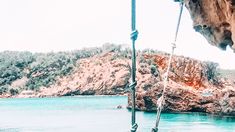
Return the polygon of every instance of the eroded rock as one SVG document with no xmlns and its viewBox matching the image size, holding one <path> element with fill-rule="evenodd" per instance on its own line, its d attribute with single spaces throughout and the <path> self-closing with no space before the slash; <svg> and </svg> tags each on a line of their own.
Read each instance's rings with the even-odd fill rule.
<svg viewBox="0 0 235 132">
<path fill-rule="evenodd" d="M 235 49 L 235 44 L 234 46 L 235 38 L 235 11 L 234 13 L 235 5 L 235 1 L 233 0 L 185 0 L 185 4 L 190 14 L 193 21 L 193 26 L 195 30 L 196 31 L 200 33 L 206 38 L 209 43 L 220 48 L 221 49 L 226 50 L 227 46 L 230 46 L 234 51 Z"/>
<path fill-rule="evenodd" d="M 217 78 L 213 81 L 210 73 L 213 68 L 214 63 L 207 63 L 192 59 L 178 56 L 174 56 L 172 62 L 172 67 L 169 73 L 169 81 L 166 90 L 165 99 L 163 107 L 163 112 L 202 112 L 221 115 L 234 115 L 235 105 L 234 98 L 235 100 L 235 85 L 227 80 Z M 157 111 L 157 102 L 162 95 L 163 87 L 163 76 L 166 70 L 169 57 L 170 56 L 158 54 L 156 55 L 145 55 L 145 58 L 153 60 L 154 63 L 158 65 L 159 76 L 155 77 L 154 75 L 148 74 L 141 74 L 143 70 L 138 70 L 137 77 L 138 84 L 137 86 L 136 103 L 136 107 L 138 110 L 149 111 Z M 128 105 L 130 108 L 131 104 L 131 100 L 129 95 Z"/>
</svg>

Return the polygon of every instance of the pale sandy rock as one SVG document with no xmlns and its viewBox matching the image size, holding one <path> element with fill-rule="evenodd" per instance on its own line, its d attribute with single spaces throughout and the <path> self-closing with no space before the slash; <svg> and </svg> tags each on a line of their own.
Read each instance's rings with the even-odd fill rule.
<svg viewBox="0 0 235 132">
<path fill-rule="evenodd" d="M 31 90 L 24 90 L 22 91 L 21 91 L 19 95 L 18 95 L 15 97 L 22 98 L 26 98 L 35 97 L 36 96 L 36 92 Z"/>
</svg>

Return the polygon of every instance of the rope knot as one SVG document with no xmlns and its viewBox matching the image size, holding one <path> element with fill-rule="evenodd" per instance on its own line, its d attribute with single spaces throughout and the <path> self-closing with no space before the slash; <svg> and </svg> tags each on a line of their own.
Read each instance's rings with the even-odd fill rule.
<svg viewBox="0 0 235 132">
<path fill-rule="evenodd" d="M 131 35 L 131 39 L 134 41 L 137 39 L 138 35 L 138 31 L 137 30 L 133 30 L 135 31 L 132 31 Z"/>
<path fill-rule="evenodd" d="M 131 130 L 131 132 L 136 132 L 136 131 L 138 127 L 139 126 L 135 123 L 136 124 L 132 125 Z"/>
<path fill-rule="evenodd" d="M 174 43 L 176 42 L 172 43 L 172 48 L 175 49 L 176 47 L 176 43 Z"/>
<path fill-rule="evenodd" d="M 133 90 L 134 89 L 135 89 L 136 84 L 137 86 L 137 81 L 133 82 L 129 85 L 129 88 Z"/>
<path fill-rule="evenodd" d="M 152 132 L 158 132 L 158 128 L 154 128 L 153 127 Z"/>
</svg>

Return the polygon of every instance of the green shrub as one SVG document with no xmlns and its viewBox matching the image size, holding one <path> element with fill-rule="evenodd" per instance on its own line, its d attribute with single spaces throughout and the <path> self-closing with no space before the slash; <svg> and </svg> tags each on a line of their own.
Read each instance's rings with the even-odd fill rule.
<svg viewBox="0 0 235 132">
<path fill-rule="evenodd" d="M 11 88 L 9 91 L 11 95 L 15 95 L 19 94 L 19 90 L 17 89 Z"/>
<path fill-rule="evenodd" d="M 150 65 L 151 74 L 157 77 L 159 73 L 158 74 L 158 70 L 156 66 L 157 65 L 152 65 L 154 64 Z"/>
<path fill-rule="evenodd" d="M 0 86 L 10 84 L 14 81 L 23 77 L 24 75 L 24 71 L 23 71 L 29 64 L 33 62 L 34 58 L 32 54 L 29 52 L 21 52 L 5 51 L 0 53 Z"/>
<path fill-rule="evenodd" d="M 103 45 L 102 48 L 102 52 L 120 52 L 121 50 L 121 45 L 117 45 L 109 43 L 107 43 Z"/>
<path fill-rule="evenodd" d="M 205 62 L 206 68 L 206 75 L 208 80 L 214 84 L 218 84 L 219 82 L 219 75 L 218 68 L 219 64 L 218 63 L 210 62 L 206 61 L 208 62 Z"/>
<path fill-rule="evenodd" d="M 62 76 L 69 75 L 67 74 L 71 73 L 76 64 L 76 56 L 68 52 L 69 53 L 64 52 L 60 52 L 58 53 L 38 54 L 36 56 L 36 60 L 29 66 L 30 71 L 27 75 L 27 76 L 29 79 L 29 80 L 26 85 L 29 89 L 33 90 L 37 90 L 40 86 L 44 86 L 47 87 L 53 84 L 55 81 L 57 77 Z"/>
<path fill-rule="evenodd" d="M 1 95 L 7 92 L 8 91 L 8 87 L 10 86 L 6 85 L 3 85 L 5 86 L 0 86 L 0 95 Z"/>
</svg>

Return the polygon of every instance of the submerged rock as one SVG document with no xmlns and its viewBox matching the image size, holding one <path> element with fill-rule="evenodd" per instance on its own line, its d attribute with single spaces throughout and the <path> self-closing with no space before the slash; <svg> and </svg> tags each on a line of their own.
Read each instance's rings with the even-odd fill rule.
<svg viewBox="0 0 235 132">
<path fill-rule="evenodd" d="M 117 109 L 122 109 L 123 108 L 120 104 L 119 106 L 118 104 Z"/>
</svg>

